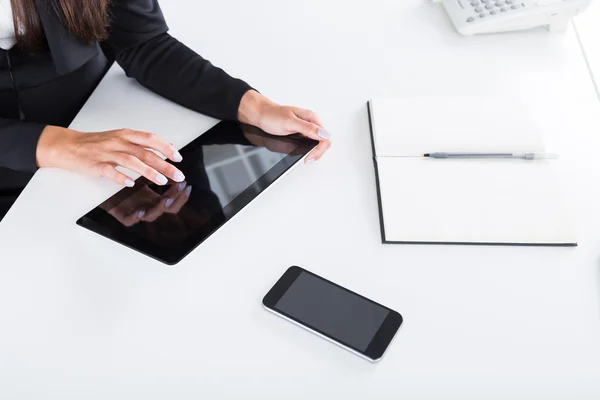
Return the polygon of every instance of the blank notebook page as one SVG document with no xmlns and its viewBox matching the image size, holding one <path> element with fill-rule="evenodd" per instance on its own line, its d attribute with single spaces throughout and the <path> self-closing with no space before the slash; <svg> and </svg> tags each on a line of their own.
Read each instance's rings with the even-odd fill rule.
<svg viewBox="0 0 600 400">
<path fill-rule="evenodd" d="M 574 245 L 576 241 L 572 219 L 554 170 L 559 166 L 560 160 L 472 159 L 423 159 L 422 154 L 432 152 L 543 152 L 544 148 L 537 127 L 526 108 L 498 98 L 408 98 L 376 99 L 369 103 L 379 185 L 379 197 L 385 242 L 468 243 Z"/>
<path fill-rule="evenodd" d="M 408 97 L 404 98 L 380 98 L 370 101 L 370 105 L 376 152 L 376 156 L 419 156 L 425 153 L 436 152 L 529 152 L 543 151 L 543 144 L 537 127 L 525 106 L 516 104 L 512 101 L 501 98 L 437 97 Z"/>
</svg>

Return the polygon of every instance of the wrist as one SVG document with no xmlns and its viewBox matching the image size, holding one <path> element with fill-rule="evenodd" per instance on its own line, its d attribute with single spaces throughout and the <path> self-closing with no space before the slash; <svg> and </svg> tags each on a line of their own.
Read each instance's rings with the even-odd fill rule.
<svg viewBox="0 0 600 400">
<path fill-rule="evenodd" d="M 59 166 L 59 160 L 64 157 L 60 155 L 68 144 L 69 139 L 79 134 L 76 131 L 61 127 L 48 125 L 43 130 L 38 141 L 36 151 L 36 162 L 39 168 L 48 167 L 55 167 Z"/>
<path fill-rule="evenodd" d="M 253 90 L 248 90 L 243 96 L 240 102 L 240 105 L 238 109 L 238 120 L 243 123 L 259 127 L 261 114 L 265 108 L 275 104 L 263 95 Z"/>
</svg>

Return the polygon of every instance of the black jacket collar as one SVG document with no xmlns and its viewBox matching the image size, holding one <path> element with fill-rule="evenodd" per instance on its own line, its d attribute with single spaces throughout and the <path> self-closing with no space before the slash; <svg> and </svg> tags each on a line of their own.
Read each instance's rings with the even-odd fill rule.
<svg viewBox="0 0 600 400">
<path fill-rule="evenodd" d="M 77 69 L 101 52 L 100 46 L 97 42 L 92 44 L 86 44 L 71 34 L 69 30 L 62 23 L 59 16 L 50 1 L 40 0 L 36 0 L 37 7 L 39 15 L 46 37 L 51 54 L 58 74 L 63 75 L 67 74 Z"/>
</svg>

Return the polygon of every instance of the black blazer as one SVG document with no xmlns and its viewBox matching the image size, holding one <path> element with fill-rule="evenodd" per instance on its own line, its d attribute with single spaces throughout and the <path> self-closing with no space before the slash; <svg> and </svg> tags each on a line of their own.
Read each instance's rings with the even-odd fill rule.
<svg viewBox="0 0 600 400">
<path fill-rule="evenodd" d="M 94 89 L 109 66 L 109 60 L 115 59 L 125 71 L 128 77 L 134 78 L 144 86 L 157 93 L 188 108 L 219 119 L 236 120 L 241 97 L 251 88 L 248 84 L 227 74 L 169 35 L 167 26 L 157 0 L 112 0 L 110 8 L 111 20 L 108 39 L 102 43 L 85 44 L 70 34 L 48 1 L 35 0 L 48 44 L 48 51 L 31 54 L 16 48 L 6 51 L 0 49 L 0 167 L 33 172 L 36 168 L 35 155 L 38 138 L 46 125 L 68 126 Z"/>
</svg>

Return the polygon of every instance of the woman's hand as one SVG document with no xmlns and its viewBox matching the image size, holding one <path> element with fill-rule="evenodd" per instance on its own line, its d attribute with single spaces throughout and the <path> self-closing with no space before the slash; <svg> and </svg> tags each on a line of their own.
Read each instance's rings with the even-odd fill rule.
<svg viewBox="0 0 600 400">
<path fill-rule="evenodd" d="M 87 175 L 99 177 L 104 176 L 124 186 L 133 186 L 134 182 L 130 177 L 118 171 L 115 167 L 120 166 L 140 174 L 149 180 L 159 185 L 165 185 L 171 179 L 177 182 L 182 182 L 185 178 L 182 172 L 150 150 L 154 150 L 176 162 L 180 162 L 182 158 L 178 151 L 171 145 L 153 134 L 125 129 L 94 133 L 84 133 L 60 127 L 48 126 L 43 131 L 38 142 L 36 155 L 38 167 L 55 167 L 83 173 Z"/>
<path fill-rule="evenodd" d="M 238 118 L 241 122 L 256 126 L 264 131 L 273 135 L 284 136 L 298 133 L 320 142 L 317 146 L 307 157 L 307 162 L 317 161 L 331 145 L 330 138 L 330 134 L 324 129 L 318 117 L 314 112 L 296 107 L 282 106 L 275 103 L 255 91 L 248 91 L 242 98 L 238 112 Z"/>
</svg>

